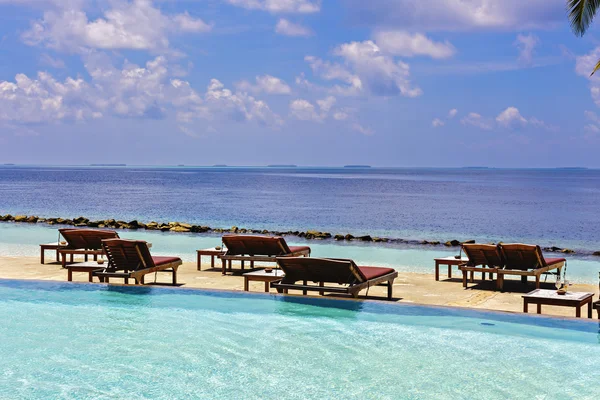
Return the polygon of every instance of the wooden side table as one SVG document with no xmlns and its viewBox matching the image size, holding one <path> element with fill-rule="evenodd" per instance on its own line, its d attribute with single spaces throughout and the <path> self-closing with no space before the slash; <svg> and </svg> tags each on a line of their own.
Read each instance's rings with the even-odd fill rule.
<svg viewBox="0 0 600 400">
<path fill-rule="evenodd" d="M 468 262 L 468 258 L 463 257 L 458 259 L 454 256 L 448 256 L 450 257 L 438 258 L 434 258 L 435 264 L 435 280 L 439 282 L 439 269 L 440 265 L 447 265 L 448 269 L 448 278 L 452 278 L 452 266 L 457 266 L 462 264 Z"/>
<path fill-rule="evenodd" d="M 108 263 L 109 262 L 104 262 L 103 264 L 99 264 L 95 261 L 91 261 L 87 262 L 83 262 L 70 264 L 66 265 L 67 273 L 67 280 L 72 282 L 72 272 L 88 272 L 88 281 L 91 282 L 93 281 L 93 272 L 97 270 L 106 268 Z"/>
<path fill-rule="evenodd" d="M 270 272 L 268 272 L 267 273 L 265 269 L 243 274 L 244 280 L 244 291 L 249 291 L 249 281 L 261 281 L 265 283 L 265 292 L 269 293 L 269 286 L 271 282 L 280 281 L 285 275 L 282 270 L 274 269 Z"/>
<path fill-rule="evenodd" d="M 44 264 L 45 260 L 45 251 L 48 250 L 54 250 L 56 253 L 56 262 L 60 262 L 59 250 L 67 245 L 62 245 L 58 242 L 53 242 L 55 243 L 40 244 L 40 260 L 41 264 Z"/>
<path fill-rule="evenodd" d="M 220 256 L 225 254 L 227 250 L 221 249 L 223 248 L 217 250 L 213 247 L 214 248 L 203 249 L 197 250 L 197 270 L 200 271 L 201 269 L 201 257 L 204 256 L 210 256 L 211 260 L 211 269 L 215 269 L 215 257 L 220 257 Z"/>
<path fill-rule="evenodd" d="M 587 304 L 588 306 L 588 318 L 592 318 L 592 299 L 595 293 L 581 292 L 568 292 L 563 295 L 556 294 L 556 290 L 537 289 L 522 296 L 524 301 L 523 306 L 523 312 L 527 313 L 529 304 L 537 304 L 537 314 L 541 314 L 541 305 L 548 305 L 568 307 L 572 307 L 576 308 L 576 317 L 581 317 L 581 307 Z"/>
</svg>

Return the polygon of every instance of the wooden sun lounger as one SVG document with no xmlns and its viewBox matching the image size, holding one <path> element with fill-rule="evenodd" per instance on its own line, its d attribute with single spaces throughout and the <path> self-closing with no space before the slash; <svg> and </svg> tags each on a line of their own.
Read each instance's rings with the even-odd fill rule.
<svg viewBox="0 0 600 400">
<path fill-rule="evenodd" d="M 305 296 L 308 291 L 318 291 L 322 296 L 325 292 L 349 294 L 356 298 L 361 290 L 382 284 L 387 286 L 387 299 L 391 300 L 393 296 L 393 281 L 398 276 L 398 272 L 391 268 L 357 266 L 352 260 L 343 259 L 310 258 L 302 257 L 277 257 L 277 263 L 286 275 L 280 282 L 272 282 L 271 287 L 275 288 L 281 293 L 290 290 L 301 290 Z M 325 283 L 338 285 L 336 286 L 325 286 Z M 315 282 L 314 286 L 308 282 Z M 295 283 L 299 281 L 303 284 Z"/>
<path fill-rule="evenodd" d="M 467 288 L 468 274 L 470 274 L 470 281 L 474 282 L 474 272 L 482 272 L 482 279 L 485 280 L 485 274 L 489 273 L 491 279 L 493 279 L 493 275 L 498 273 L 498 270 L 504 266 L 504 261 L 499 246 L 495 245 L 481 244 L 463 244 L 463 250 L 468 258 L 468 262 L 459 265 L 459 269 L 462 273 L 463 279 L 463 287 Z"/>
<path fill-rule="evenodd" d="M 540 275 L 556 269 L 559 275 L 566 263 L 566 259 L 562 258 L 544 258 L 540 247 L 536 245 L 516 244 L 502 244 L 499 245 L 505 265 L 503 269 L 498 269 L 497 289 L 502 290 L 505 275 L 512 275 L 521 276 L 522 281 L 526 282 L 528 276 L 534 276 L 536 281 L 536 288 L 540 289 Z"/>
<path fill-rule="evenodd" d="M 177 268 L 182 264 L 182 260 L 177 257 L 167 257 L 151 256 L 147 242 L 138 240 L 112 239 L 102 240 L 102 247 L 108 259 L 108 265 L 105 269 L 93 272 L 93 276 L 98 276 L 102 282 L 108 282 L 109 278 L 123 278 L 127 285 L 129 278 L 134 279 L 136 284 L 144 284 L 144 276 L 151 273 L 163 271 L 172 273 L 172 282 L 175 286 L 176 280 Z"/>
<path fill-rule="evenodd" d="M 62 260 L 62 267 L 66 268 L 67 258 L 68 254 L 72 263 L 74 255 L 84 255 L 85 261 L 88 261 L 88 256 L 91 254 L 96 261 L 98 256 L 104 254 L 102 247 L 102 239 L 108 239 L 119 238 L 117 232 L 112 230 L 90 229 L 80 229 L 67 228 L 63 229 L 59 229 L 59 232 L 67 242 L 67 245 L 58 249 L 60 255 Z"/>
<path fill-rule="evenodd" d="M 227 248 L 227 252 L 220 256 L 222 263 L 222 274 L 226 275 L 227 263 L 229 263 L 229 269 L 231 269 L 231 261 L 241 261 L 241 269 L 244 270 L 244 261 L 250 261 L 250 269 L 254 268 L 254 262 L 277 262 L 276 257 L 289 257 L 300 256 L 309 257 L 311 252 L 310 246 L 288 246 L 284 238 L 279 236 L 251 235 L 224 235 L 222 238 L 224 244 Z"/>
</svg>

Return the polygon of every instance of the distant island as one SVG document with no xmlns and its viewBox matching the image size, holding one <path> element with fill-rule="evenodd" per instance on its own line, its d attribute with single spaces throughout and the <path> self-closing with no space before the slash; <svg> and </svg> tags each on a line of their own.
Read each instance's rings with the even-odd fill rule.
<svg viewBox="0 0 600 400">
<path fill-rule="evenodd" d="M 182 164 L 180 164 L 176 166 L 180 167 L 184 167 L 186 165 Z"/>
<path fill-rule="evenodd" d="M 584 167 L 559 167 L 555 169 L 566 170 L 587 170 L 590 168 Z"/>
<path fill-rule="evenodd" d="M 275 164 L 273 165 L 269 165 L 266 167 L 273 168 L 297 168 L 297 165 L 289 164 L 290 165 L 284 164 Z"/>
<path fill-rule="evenodd" d="M 217 164 L 213 165 L 213 167 L 227 167 L 227 165 L 225 164 Z"/>
<path fill-rule="evenodd" d="M 90 164 L 90 166 L 94 166 L 111 167 L 123 167 L 127 165 L 125 164 L 107 164 L 101 163 L 99 164 Z"/>
<path fill-rule="evenodd" d="M 465 166 L 467 167 L 462 167 L 462 169 L 490 169 L 489 167 L 481 166 Z"/>
<path fill-rule="evenodd" d="M 13 166 L 16 164 L 10 163 L 6 163 L 2 165 L 6 166 Z"/>
<path fill-rule="evenodd" d="M 344 168 L 371 168 L 371 166 L 369 165 L 345 165 Z"/>
</svg>

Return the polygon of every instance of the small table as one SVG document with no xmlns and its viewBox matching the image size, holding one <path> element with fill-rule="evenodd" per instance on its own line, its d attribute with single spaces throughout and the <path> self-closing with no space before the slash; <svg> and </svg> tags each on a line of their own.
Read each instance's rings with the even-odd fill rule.
<svg viewBox="0 0 600 400">
<path fill-rule="evenodd" d="M 528 313 L 528 306 L 530 303 L 537 304 L 537 314 L 541 314 L 541 305 L 549 305 L 569 307 L 576 307 L 576 317 L 581 317 L 581 307 L 587 304 L 588 306 L 588 318 L 592 318 L 592 299 L 595 293 L 581 292 L 568 292 L 563 295 L 559 295 L 555 290 L 537 289 L 522 296 L 524 301 L 523 309 L 524 313 Z"/>
<path fill-rule="evenodd" d="M 92 273 L 97 270 L 106 268 L 107 264 L 106 260 L 103 264 L 99 264 L 95 261 L 90 261 L 88 262 L 84 262 L 69 264 L 64 267 L 68 270 L 67 277 L 67 281 L 72 281 L 72 272 L 87 272 L 89 276 L 88 280 L 91 282 L 93 281 L 92 277 Z"/>
<path fill-rule="evenodd" d="M 457 266 L 462 264 L 468 262 L 468 258 L 463 257 L 458 259 L 454 256 L 448 256 L 450 257 L 438 258 L 434 258 L 435 264 L 435 280 L 439 282 L 439 269 L 440 265 L 448 265 L 448 278 L 452 278 L 452 266 Z"/>
<path fill-rule="evenodd" d="M 222 248 L 217 250 L 215 247 L 212 248 L 197 250 L 197 270 L 200 271 L 201 269 L 201 257 L 204 256 L 210 256 L 211 258 L 211 269 L 215 269 L 215 257 L 219 257 L 227 252 Z"/>
<path fill-rule="evenodd" d="M 285 275 L 282 270 L 274 269 L 270 272 L 266 272 L 266 269 L 260 270 L 243 274 L 244 280 L 244 291 L 249 291 L 249 281 L 261 281 L 265 282 L 265 292 L 269 293 L 269 284 L 272 282 L 280 281 Z"/>
<path fill-rule="evenodd" d="M 59 250 L 67 245 L 65 244 L 63 245 L 58 242 L 53 242 L 55 243 L 40 244 L 40 258 L 41 264 L 44 264 L 45 258 L 45 251 L 48 250 L 52 250 L 56 251 L 56 261 L 58 262 L 60 261 L 59 254 Z"/>
</svg>

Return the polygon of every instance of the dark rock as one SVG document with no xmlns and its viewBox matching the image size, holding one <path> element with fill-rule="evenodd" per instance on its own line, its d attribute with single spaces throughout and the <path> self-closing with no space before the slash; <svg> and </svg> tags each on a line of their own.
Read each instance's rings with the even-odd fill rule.
<svg viewBox="0 0 600 400">
<path fill-rule="evenodd" d="M 101 223 L 101 221 L 88 221 L 87 226 L 90 227 L 94 228 L 99 227 L 99 226 Z"/>
<path fill-rule="evenodd" d="M 240 228 L 238 232 L 244 234 L 242 233 L 247 233 L 247 229 L 243 228 L 241 230 Z"/>
<path fill-rule="evenodd" d="M 14 217 L 12 215 L 8 214 L 7 215 L 1 216 L 0 219 L 2 221 L 10 221 L 14 219 Z"/>
<path fill-rule="evenodd" d="M 468 240 L 461 243 L 465 244 L 474 244 L 477 242 L 474 240 Z"/>
<path fill-rule="evenodd" d="M 355 237 L 354 236 L 350 234 L 346 234 L 344 238 L 346 239 L 344 240 L 353 240 Z"/>
<path fill-rule="evenodd" d="M 571 254 L 575 253 L 575 251 L 571 249 L 566 248 L 562 250 L 561 253 L 566 254 Z"/>
<path fill-rule="evenodd" d="M 456 240 L 453 240 L 445 242 L 445 246 L 449 247 L 453 247 L 460 246 L 460 241 Z"/>
<path fill-rule="evenodd" d="M 237 226 L 232 226 L 230 230 L 230 232 L 234 233 L 238 233 L 239 229 Z"/>
<path fill-rule="evenodd" d="M 265 229 L 266 230 L 264 230 L 260 233 L 265 234 L 269 234 L 270 232 L 269 231 Z"/>
<path fill-rule="evenodd" d="M 85 225 L 89 222 L 89 219 L 86 218 L 82 216 L 73 219 L 73 223 L 76 225 L 80 226 Z"/>
<path fill-rule="evenodd" d="M 366 236 L 361 236 L 357 238 L 358 240 L 363 241 L 373 241 L 372 237 L 368 235 L 364 235 Z"/>
<path fill-rule="evenodd" d="M 594 256 L 600 256 L 600 251 L 597 251 L 592 254 Z"/>
<path fill-rule="evenodd" d="M 14 221 L 17 222 L 26 222 L 26 221 L 28 217 L 25 215 L 17 215 L 14 217 Z"/>
<path fill-rule="evenodd" d="M 428 243 L 431 245 L 439 245 L 441 244 L 440 241 L 432 241 Z"/>
<path fill-rule="evenodd" d="M 334 236 L 334 240 L 338 241 L 346 239 L 345 238 L 344 236 L 340 234 L 337 234 Z"/>
<path fill-rule="evenodd" d="M 180 225 L 178 226 L 174 226 L 170 228 L 170 231 L 175 232 L 180 232 L 184 233 L 186 232 L 190 232 L 190 229 Z"/>
<path fill-rule="evenodd" d="M 153 221 L 149 222 L 151 223 L 146 224 L 146 229 L 149 230 L 157 230 L 159 225 L 158 224 L 157 222 Z"/>
<path fill-rule="evenodd" d="M 299 232 L 298 236 L 301 237 L 305 237 L 306 235 L 306 233 L 304 232 Z"/>
<path fill-rule="evenodd" d="M 29 216 L 26 220 L 26 222 L 31 223 L 35 223 L 37 222 L 39 218 L 36 216 Z"/>
</svg>

